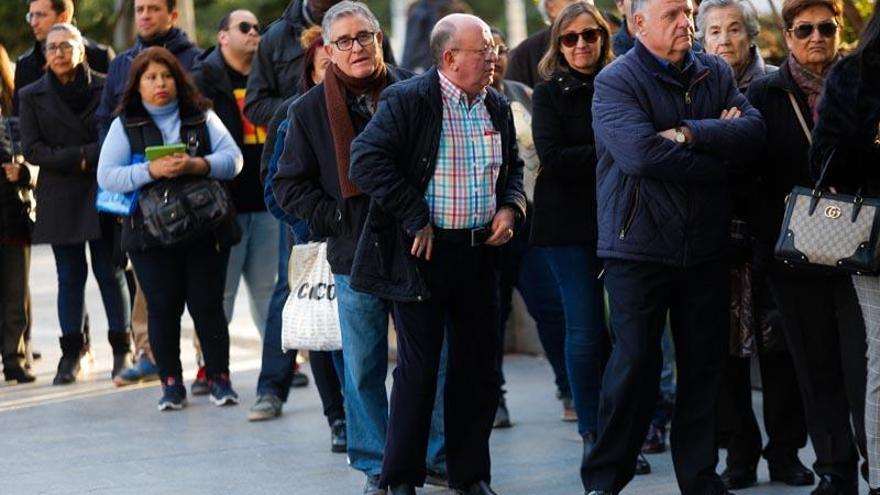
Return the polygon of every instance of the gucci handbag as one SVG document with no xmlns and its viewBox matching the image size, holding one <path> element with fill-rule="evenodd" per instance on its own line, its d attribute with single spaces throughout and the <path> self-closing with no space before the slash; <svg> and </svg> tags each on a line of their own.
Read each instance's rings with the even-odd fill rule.
<svg viewBox="0 0 880 495">
<path fill-rule="evenodd" d="M 880 274 L 880 255 L 878 239 L 880 232 L 880 198 L 863 197 L 860 191 L 854 195 L 840 194 L 823 190 L 822 184 L 828 167 L 835 153 L 832 153 L 826 161 L 814 189 L 795 186 L 786 199 L 786 207 L 779 238 L 775 247 L 775 257 L 790 265 L 815 265 L 835 268 L 838 272 L 850 274 Z"/>
</svg>

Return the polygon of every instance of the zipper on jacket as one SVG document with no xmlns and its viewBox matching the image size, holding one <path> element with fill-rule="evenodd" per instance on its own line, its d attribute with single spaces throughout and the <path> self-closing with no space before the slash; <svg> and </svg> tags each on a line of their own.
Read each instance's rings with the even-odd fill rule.
<svg viewBox="0 0 880 495">
<path fill-rule="evenodd" d="M 688 105 L 692 105 L 692 93 L 696 85 L 703 81 L 709 76 L 710 72 L 707 68 L 697 76 L 691 83 L 686 90 L 684 94 L 685 103 Z"/>
<path fill-rule="evenodd" d="M 634 192 L 627 211 L 627 215 L 625 217 L 625 221 L 619 232 L 619 239 L 624 240 L 628 232 L 634 221 L 640 199 L 640 189 L 641 181 L 637 181 Z"/>
</svg>

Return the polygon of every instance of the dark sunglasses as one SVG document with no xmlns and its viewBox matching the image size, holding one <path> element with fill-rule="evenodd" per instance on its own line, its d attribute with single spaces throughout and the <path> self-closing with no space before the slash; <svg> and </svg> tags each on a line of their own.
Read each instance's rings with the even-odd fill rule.
<svg viewBox="0 0 880 495">
<path fill-rule="evenodd" d="M 803 40 L 809 38 L 813 33 L 816 28 L 822 37 L 829 38 L 833 37 L 836 33 L 838 29 L 837 23 L 829 20 L 816 24 L 804 23 L 788 30 L 790 32 L 798 39 Z"/>
<path fill-rule="evenodd" d="M 245 21 L 241 21 L 237 26 L 239 30 L 242 34 L 248 34 L 253 28 L 258 35 L 260 32 L 260 25 L 257 23 L 252 23 Z"/>
<path fill-rule="evenodd" d="M 604 31 L 602 28 L 592 28 L 579 32 L 581 33 L 568 33 L 559 37 L 559 41 L 565 46 L 569 48 L 575 47 L 578 43 L 579 38 L 582 38 L 587 44 L 592 44 L 597 42 Z"/>
</svg>

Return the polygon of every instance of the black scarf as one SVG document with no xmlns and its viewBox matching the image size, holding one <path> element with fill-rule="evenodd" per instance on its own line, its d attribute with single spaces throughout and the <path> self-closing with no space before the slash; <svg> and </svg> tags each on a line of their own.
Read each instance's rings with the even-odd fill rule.
<svg viewBox="0 0 880 495">
<path fill-rule="evenodd" d="M 91 99 L 90 78 L 85 64 L 80 64 L 75 70 L 76 72 L 73 80 L 66 84 L 62 84 L 52 71 L 48 71 L 50 83 L 53 89 L 65 105 L 76 115 L 82 113 L 89 104 Z"/>
</svg>

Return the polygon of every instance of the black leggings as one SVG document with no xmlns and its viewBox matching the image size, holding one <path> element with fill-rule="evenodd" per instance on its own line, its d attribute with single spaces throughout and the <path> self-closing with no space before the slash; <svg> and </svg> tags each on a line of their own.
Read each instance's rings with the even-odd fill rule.
<svg viewBox="0 0 880 495">
<path fill-rule="evenodd" d="M 223 296 L 229 252 L 228 248 L 217 249 L 212 235 L 179 246 L 151 248 L 141 252 L 130 252 L 129 255 L 147 302 L 149 339 L 162 379 L 169 377 L 181 378 L 182 370 L 180 359 L 180 323 L 185 304 L 193 319 L 205 361 L 206 372 L 209 378 L 229 371 L 229 336 L 227 322 L 223 308 Z"/>
</svg>

